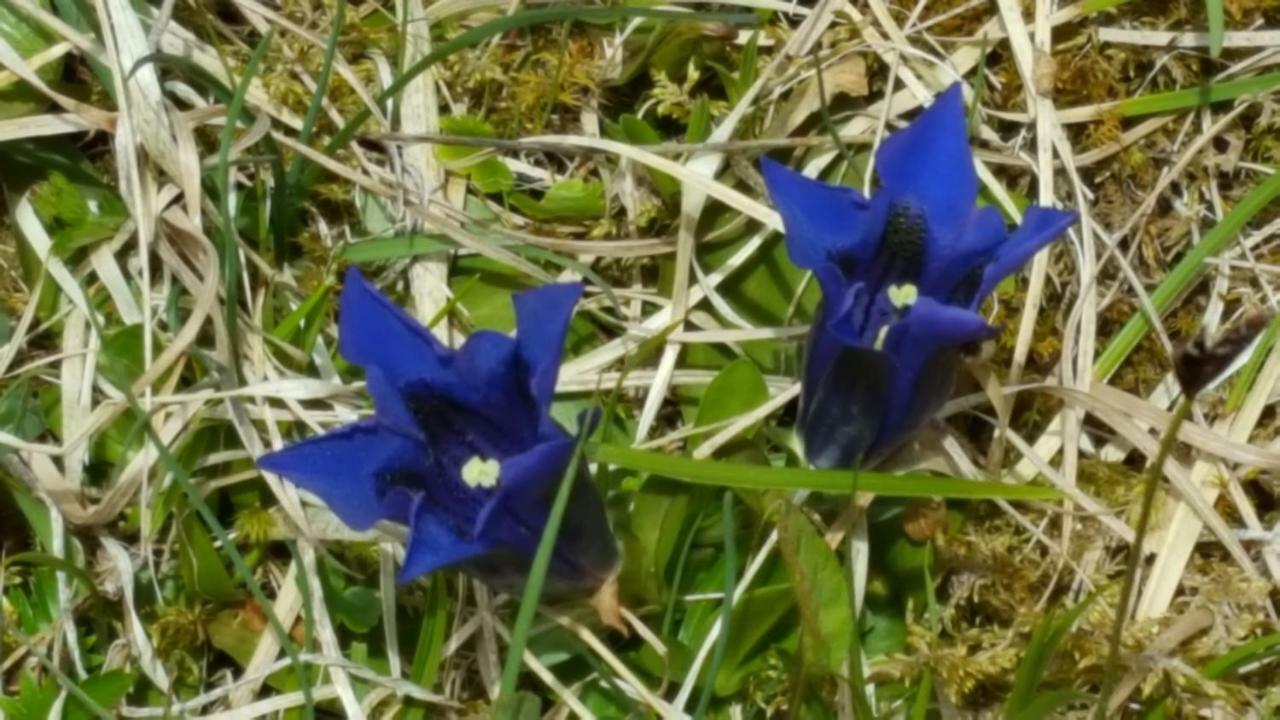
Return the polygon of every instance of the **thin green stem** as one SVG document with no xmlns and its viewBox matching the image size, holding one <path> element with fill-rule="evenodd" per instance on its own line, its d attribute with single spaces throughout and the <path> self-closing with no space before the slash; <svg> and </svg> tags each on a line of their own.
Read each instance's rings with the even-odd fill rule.
<svg viewBox="0 0 1280 720">
<path fill-rule="evenodd" d="M 1177 407 L 1167 429 L 1161 438 L 1156 455 L 1146 472 L 1139 516 L 1133 541 L 1129 550 L 1124 581 L 1110 634 L 1108 655 L 1104 670 L 1099 698 L 1094 717 L 1101 720 L 1107 717 L 1109 702 L 1114 685 L 1124 627 L 1129 613 L 1130 604 L 1143 554 L 1143 546 L 1153 508 L 1155 495 L 1163 473 L 1164 464 L 1176 443 L 1177 434 L 1181 426 L 1190 413 L 1194 397 L 1186 396 Z"/>
</svg>

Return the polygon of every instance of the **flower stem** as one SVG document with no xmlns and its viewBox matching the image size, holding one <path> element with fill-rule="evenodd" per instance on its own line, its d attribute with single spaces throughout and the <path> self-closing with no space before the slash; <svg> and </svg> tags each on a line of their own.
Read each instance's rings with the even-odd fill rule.
<svg viewBox="0 0 1280 720">
<path fill-rule="evenodd" d="M 1181 426 L 1190 413 L 1194 397 L 1188 394 L 1178 405 L 1165 432 L 1162 436 L 1156 454 L 1145 475 L 1140 510 L 1133 541 L 1129 550 L 1124 581 L 1110 634 L 1108 655 L 1105 666 L 1095 717 L 1099 720 L 1107 717 L 1110 697 L 1114 686 L 1124 627 L 1130 608 L 1130 603 L 1143 555 L 1143 546 L 1153 508 L 1155 495 L 1163 473 L 1163 467 L 1176 442 L 1177 434 Z"/>
</svg>

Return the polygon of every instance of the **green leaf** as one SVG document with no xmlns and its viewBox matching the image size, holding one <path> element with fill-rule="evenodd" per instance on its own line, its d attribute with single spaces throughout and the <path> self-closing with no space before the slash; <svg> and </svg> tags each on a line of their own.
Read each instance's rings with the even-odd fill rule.
<svg viewBox="0 0 1280 720">
<path fill-rule="evenodd" d="M 838 674 L 848 654 L 853 632 L 852 605 L 846 575 L 834 553 L 806 516 L 789 502 L 783 502 L 778 520 L 779 546 L 791 582 L 800 616 L 806 669 L 810 667 Z"/>
<path fill-rule="evenodd" d="M 121 671 L 110 671 L 105 673 L 87 678 L 79 684 L 80 690 L 102 710 L 113 711 L 134 683 L 134 675 Z M 90 707 L 74 694 L 70 694 L 67 699 L 63 716 L 64 720 L 86 720 L 92 717 L 98 717 L 100 713 L 91 711 Z"/>
<path fill-rule="evenodd" d="M 537 220 L 571 219 L 595 219 L 603 216 L 605 211 L 604 186 L 600 181 L 586 181 L 576 177 L 556 182 L 551 186 L 540 200 L 535 200 L 523 193 L 511 194 L 510 201 L 525 214 Z"/>
<path fill-rule="evenodd" d="M 497 158 L 491 157 L 473 165 L 469 169 L 469 175 L 471 180 L 480 191 L 487 194 L 511 192 L 514 188 L 516 179 L 514 173 L 507 165 Z"/>
<path fill-rule="evenodd" d="M 180 567 L 185 586 L 200 596 L 218 603 L 227 603 L 237 601 L 241 595 L 208 534 L 197 515 L 187 514 L 181 522 Z"/>
<path fill-rule="evenodd" d="M 346 261 L 357 264 L 364 264 L 446 253 L 453 249 L 454 245 L 445 235 L 433 235 L 413 234 L 408 235 L 366 240 L 344 245 L 339 250 L 338 255 Z"/>
<path fill-rule="evenodd" d="M 99 357 L 99 368 L 103 377 L 116 387 L 122 389 L 131 386 L 144 372 L 144 355 L 145 327 L 140 322 L 109 331 L 103 342 Z M 153 337 L 153 353 L 157 354 L 163 350 L 163 346 L 158 337 Z"/>
<path fill-rule="evenodd" d="M 381 601 L 377 593 L 370 588 L 360 585 L 343 586 L 336 574 L 325 564 L 320 567 L 320 577 L 327 605 L 333 615 L 339 619 L 343 625 L 354 632 L 361 634 L 368 632 L 378 625 L 382 615 Z"/>
<path fill-rule="evenodd" d="M 481 147 L 446 145 L 438 145 L 435 149 L 436 156 L 453 170 L 467 175 L 480 191 L 487 194 L 511 192 L 515 185 L 515 175 L 500 159 L 491 156 L 491 152 Z M 441 118 L 441 130 L 447 134 L 465 137 L 496 138 L 496 131 L 486 120 L 472 116 L 453 116 Z"/>
<path fill-rule="evenodd" d="M 847 494 L 852 488 L 854 472 L 758 466 L 712 460 L 697 460 L 613 445 L 592 444 L 587 447 L 587 455 L 593 460 L 640 472 L 651 473 L 696 484 L 758 490 L 807 490 L 820 493 Z M 1053 500 L 1062 497 L 1056 489 L 1049 487 L 976 481 L 915 473 L 898 475 L 871 471 L 857 471 L 857 484 L 859 492 L 870 492 L 889 497 L 937 497 L 957 499 Z"/>
<path fill-rule="evenodd" d="M 540 697 L 527 691 L 521 691 L 510 695 L 503 696 L 495 705 L 493 709 L 493 717 L 497 720 L 539 720 L 542 714 Z"/>
<path fill-rule="evenodd" d="M 637 145 L 657 144 L 662 142 L 662 137 L 648 122 L 638 115 L 630 114 L 624 114 L 619 119 L 619 127 L 624 141 Z M 667 173 L 645 169 L 655 188 L 664 200 L 671 200 L 680 190 L 679 182 Z"/>
<path fill-rule="evenodd" d="M 57 36 L 49 32 L 39 22 L 29 18 L 9 2 L 0 3 L 0 36 L 25 60 L 51 47 L 58 40 Z M 0 120 L 33 114 L 47 108 L 51 102 L 42 92 L 15 77 L 15 82 L 0 86 Z M 60 58 L 39 68 L 36 73 L 43 81 L 57 87 L 57 80 L 62 74 L 65 58 Z M 50 0 L 38 0 L 35 5 L 47 11 L 51 9 Z"/>
<path fill-rule="evenodd" d="M 698 408 L 695 424 L 699 426 L 711 425 L 737 417 L 759 407 L 770 399 L 765 377 L 751 360 L 744 357 L 733 361 L 724 367 L 708 385 Z M 744 435 L 750 437 L 759 427 L 758 422 L 745 430 Z"/>
<path fill-rule="evenodd" d="M 622 538 L 626 548 L 627 562 L 623 564 L 624 581 L 629 591 L 637 593 L 653 602 L 659 602 L 667 596 L 667 573 L 673 554 L 685 533 L 684 528 L 689 516 L 692 499 L 688 488 L 652 477 L 633 496 L 631 508 L 626 517 L 626 531 Z"/>
<path fill-rule="evenodd" d="M 45 424 L 39 406 L 31 392 L 28 379 L 24 376 L 18 379 L 0 394 L 0 429 L 23 440 L 33 440 L 45 430 Z M 0 447 L 0 455 L 11 451 L 6 447 Z"/>
<path fill-rule="evenodd" d="M 45 720 L 52 716 L 52 711 L 59 694 L 59 688 L 56 682 L 47 678 L 38 685 L 33 673 L 22 673 L 20 682 L 18 695 L 12 698 L 0 697 L 0 709 L 12 720 Z"/>
<path fill-rule="evenodd" d="M 61 172 L 53 171 L 46 180 L 36 185 L 32 193 L 32 204 L 53 240 L 53 252 L 64 259 L 81 247 L 113 237 L 128 217 L 128 212 L 121 198 L 104 185 L 90 185 L 71 180 Z"/>
<path fill-rule="evenodd" d="M 705 95 L 700 95 L 694 102 L 686 128 L 685 141 L 691 143 L 698 143 L 706 141 L 709 137 L 711 132 L 711 108 L 709 98 Z"/>
</svg>

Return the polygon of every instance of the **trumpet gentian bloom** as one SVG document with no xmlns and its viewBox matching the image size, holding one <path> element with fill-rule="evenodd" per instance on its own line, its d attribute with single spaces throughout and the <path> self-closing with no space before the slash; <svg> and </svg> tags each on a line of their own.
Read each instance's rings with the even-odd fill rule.
<svg viewBox="0 0 1280 720">
<path fill-rule="evenodd" d="M 346 275 L 339 311 L 339 348 L 344 358 L 364 369 L 375 408 L 374 416 L 259 458 L 258 467 L 283 476 L 321 498 L 348 526 L 361 531 L 384 519 L 410 526 L 401 582 L 450 566 L 457 566 L 503 592 L 521 588 L 559 485 L 574 452 L 575 442 L 549 415 L 569 320 L 583 289 L 579 284 L 549 285 L 514 296 L 517 337 L 486 330 L 473 333 L 459 351 L 449 349 L 352 269 Z M 558 535 L 546 586 L 550 591 L 583 592 L 593 590 L 612 573 L 619 557 L 600 496 L 584 472 L 577 477 Z"/>
<path fill-rule="evenodd" d="M 809 464 L 826 469 L 872 463 L 897 447 L 933 415 L 950 394 L 962 346 L 990 337 L 994 330 L 977 311 L 996 285 L 1074 223 L 1076 213 L 1035 206 L 1026 209 L 1021 225 L 1009 233 L 1001 214 L 993 207 L 976 207 L 978 180 L 970 151 L 961 85 L 956 84 L 941 95 L 907 127 L 885 139 L 875 156 L 880 188 L 868 199 L 854 189 L 815 181 L 765 158 L 762 170 L 769 193 L 784 222 L 789 256 L 797 266 L 813 271 L 822 291 L 822 302 L 808 341 L 798 425 Z"/>
</svg>

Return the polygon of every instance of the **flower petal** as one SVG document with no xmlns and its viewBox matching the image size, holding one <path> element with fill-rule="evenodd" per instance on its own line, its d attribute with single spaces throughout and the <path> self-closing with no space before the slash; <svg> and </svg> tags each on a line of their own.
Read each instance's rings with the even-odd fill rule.
<svg viewBox="0 0 1280 720">
<path fill-rule="evenodd" d="M 884 206 L 869 201 L 853 188 L 827 184 L 810 178 L 766 157 L 761 160 L 762 173 L 772 201 L 781 215 L 786 231 L 787 249 L 794 265 L 811 270 L 842 256 L 860 262 L 868 259 L 874 252 L 884 221 Z"/>
<path fill-rule="evenodd" d="M 572 457 L 575 441 L 567 438 L 538 445 L 527 452 L 503 461 L 499 491 L 481 513 L 476 523 L 475 536 L 522 550 L 532 556 L 542 535 L 554 498 Z M 556 585 L 564 590 L 593 589 L 613 571 L 618 562 L 618 550 L 600 494 L 580 465 L 559 529 L 549 574 L 558 580 Z"/>
<path fill-rule="evenodd" d="M 496 445 L 526 447 L 536 439 L 544 415 L 535 404 L 528 385 L 528 373 L 520 360 L 517 342 L 504 334 L 487 330 L 481 330 L 473 333 L 458 352 L 453 368 L 465 391 L 448 394 L 459 406 L 483 415 L 490 420 L 493 426 L 507 434 L 507 438 L 490 438 Z"/>
<path fill-rule="evenodd" d="M 340 302 L 339 319 L 339 348 L 342 355 L 350 362 L 365 369 L 376 368 L 392 388 L 401 389 L 412 383 L 435 380 L 435 385 L 448 377 L 447 364 L 451 351 L 434 338 L 425 328 L 368 283 L 354 266 L 346 274 Z"/>
<path fill-rule="evenodd" d="M 890 359 L 883 353 L 870 348 L 845 346 L 838 351 L 824 374 L 819 377 L 806 376 L 804 380 L 800 427 L 806 461 L 816 468 L 848 468 L 860 463 L 871 449 L 885 413 L 894 372 Z"/>
<path fill-rule="evenodd" d="M 406 546 L 405 559 L 398 579 L 400 583 L 406 583 L 416 578 L 442 568 L 457 564 L 492 551 L 492 543 L 462 538 L 441 518 L 436 515 L 436 509 L 429 506 L 429 502 L 419 498 L 413 507 L 409 541 Z"/>
<path fill-rule="evenodd" d="M 930 243 L 927 248 L 924 274 L 920 282 L 920 293 L 946 302 L 954 302 L 967 305 L 980 284 L 984 266 L 1005 240 L 1008 234 L 1003 215 L 995 208 L 988 206 L 974 209 L 960 235 L 949 242 Z"/>
<path fill-rule="evenodd" d="M 958 82 L 938 96 L 933 103 L 905 128 L 889 136 L 881 145 L 876 156 L 876 171 L 884 188 L 892 195 L 914 199 L 923 207 L 930 228 L 937 238 L 945 242 L 963 224 L 976 201 L 978 190 L 978 181 L 969 143 L 962 86 Z"/>
<path fill-rule="evenodd" d="M 578 283 L 563 283 L 543 286 L 514 296 L 517 330 L 516 340 L 520 356 L 530 376 L 529 381 L 533 398 L 540 410 L 545 411 L 553 400 L 567 333 L 574 309 L 583 293 L 583 286 Z"/>
<path fill-rule="evenodd" d="M 257 464 L 260 469 L 280 475 L 319 497 L 351 528 L 364 531 L 381 519 L 396 519 L 397 514 L 408 517 L 404 510 L 386 506 L 394 493 L 382 493 L 385 478 L 389 473 L 411 471 L 425 464 L 428 449 L 413 439 L 376 421 L 362 421 L 304 441 L 258 458 Z"/>
<path fill-rule="evenodd" d="M 1031 206 L 1025 211 L 1022 223 L 996 251 L 984 273 L 980 287 L 972 302 L 973 307 L 977 307 L 1004 278 L 1017 271 L 1035 254 L 1066 231 L 1079 218 L 1076 212 L 1036 206 Z"/>
<path fill-rule="evenodd" d="M 958 349 L 963 345 L 990 337 L 996 331 L 981 316 L 965 307 L 944 304 L 928 297 L 920 297 L 904 318 L 892 327 L 886 340 L 885 349 L 897 364 L 883 425 L 876 441 L 876 453 L 881 454 L 895 448 L 937 411 L 950 394 L 958 358 Z"/>
</svg>

